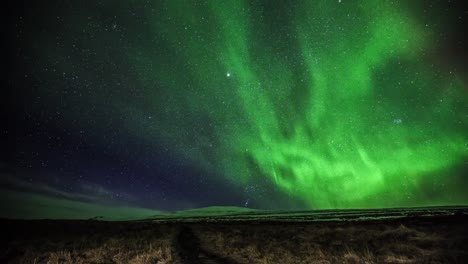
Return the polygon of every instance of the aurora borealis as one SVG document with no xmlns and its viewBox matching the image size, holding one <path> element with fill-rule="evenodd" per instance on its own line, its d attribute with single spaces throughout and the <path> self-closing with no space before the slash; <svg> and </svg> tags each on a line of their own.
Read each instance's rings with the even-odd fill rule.
<svg viewBox="0 0 468 264">
<path fill-rule="evenodd" d="M 2 163 L 10 188 L 28 193 L 38 184 L 73 194 L 97 195 L 99 199 L 83 199 L 92 204 L 122 204 L 159 210 L 172 210 L 214 205 L 245 206 L 263 209 L 290 209 L 367 208 L 467 204 L 468 104 L 463 32 L 461 28 L 468 15 L 456 2 L 430 1 L 290 1 L 214 1 L 105 1 L 82 4 L 59 1 L 42 13 L 39 2 L 25 8 L 21 16 L 14 20 L 15 47 L 9 56 L 15 63 L 10 85 L 27 91 L 19 95 L 15 125 L 15 157 Z"/>
</svg>

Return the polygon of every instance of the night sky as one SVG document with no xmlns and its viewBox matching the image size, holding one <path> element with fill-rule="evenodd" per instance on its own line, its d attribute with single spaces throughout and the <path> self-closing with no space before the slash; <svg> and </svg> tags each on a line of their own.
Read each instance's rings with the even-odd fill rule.
<svg viewBox="0 0 468 264">
<path fill-rule="evenodd" d="M 0 188 L 2 217 L 65 217 L 76 218 L 98 214 L 121 215 L 152 214 L 156 211 L 177 210 L 218 205 L 268 209 L 366 208 L 468 204 L 468 81 L 465 27 L 468 20 L 468 9 L 459 1 L 322 0 L 318 1 L 117 1 L 113 0 L 91 1 L 51 0 L 10 4 L 7 9 L 7 89 L 2 106 Z"/>
</svg>

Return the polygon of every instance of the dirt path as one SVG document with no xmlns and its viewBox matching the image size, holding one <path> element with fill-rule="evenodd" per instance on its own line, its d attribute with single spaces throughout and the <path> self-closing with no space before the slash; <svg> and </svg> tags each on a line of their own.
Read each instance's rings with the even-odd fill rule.
<svg viewBox="0 0 468 264">
<path fill-rule="evenodd" d="M 211 252 L 204 250 L 201 246 L 199 238 L 194 234 L 191 228 L 187 227 L 183 227 L 180 232 L 177 238 L 178 247 L 179 251 L 179 256 L 184 263 L 191 264 L 238 264 L 230 259 L 223 258 Z"/>
</svg>

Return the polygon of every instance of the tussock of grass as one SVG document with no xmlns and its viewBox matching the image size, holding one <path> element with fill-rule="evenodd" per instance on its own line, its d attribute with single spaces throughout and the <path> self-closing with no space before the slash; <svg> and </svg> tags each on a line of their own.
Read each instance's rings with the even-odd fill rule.
<svg viewBox="0 0 468 264">
<path fill-rule="evenodd" d="M 85 248 L 70 250 L 49 251 L 45 248 L 41 249 L 31 250 L 26 254 L 20 257 L 10 261 L 14 263 L 45 263 L 52 264 L 65 263 L 69 264 L 74 263 L 127 263 L 132 264 L 155 263 L 163 264 L 164 263 L 171 263 L 173 254 L 172 246 L 170 240 L 155 240 L 148 245 L 141 247 L 138 245 L 130 245 L 131 241 L 118 240 L 106 242 L 100 246 L 92 248 Z"/>
</svg>

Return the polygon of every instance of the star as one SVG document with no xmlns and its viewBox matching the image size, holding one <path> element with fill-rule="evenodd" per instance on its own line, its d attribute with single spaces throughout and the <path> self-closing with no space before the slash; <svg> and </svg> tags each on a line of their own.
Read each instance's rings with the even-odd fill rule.
<svg viewBox="0 0 468 264">
<path fill-rule="evenodd" d="M 393 122 L 395 124 L 401 124 L 402 123 L 402 119 L 394 119 Z"/>
<path fill-rule="evenodd" d="M 226 74 L 226 77 L 230 77 L 231 75 L 228 71 Z"/>
</svg>

